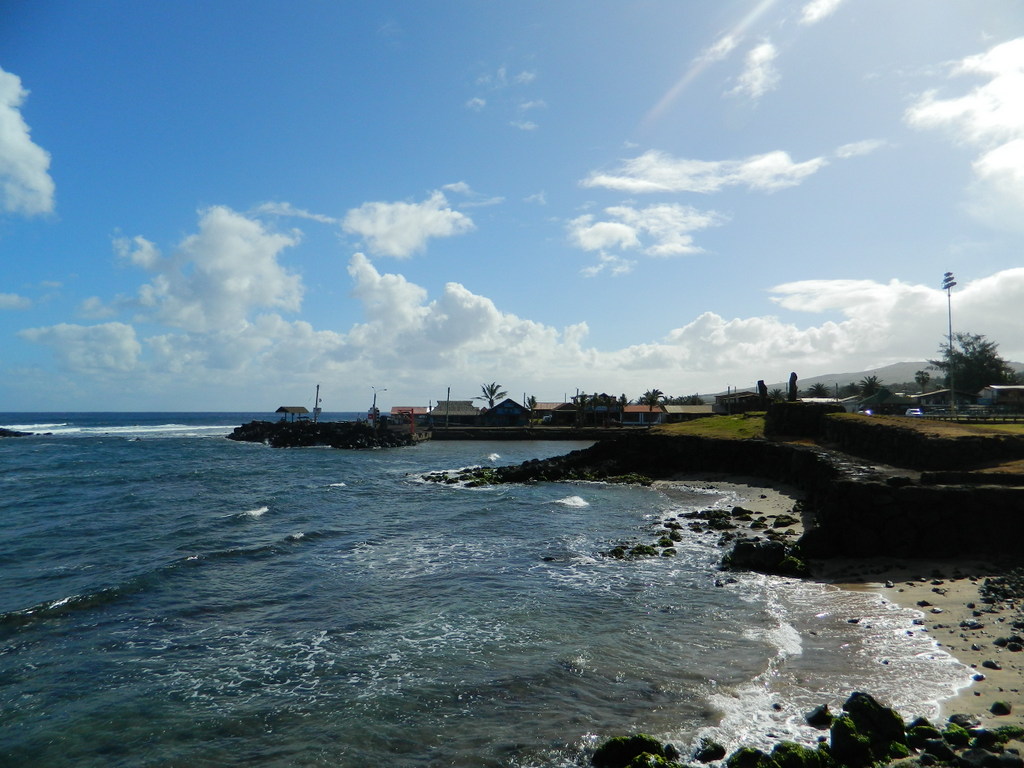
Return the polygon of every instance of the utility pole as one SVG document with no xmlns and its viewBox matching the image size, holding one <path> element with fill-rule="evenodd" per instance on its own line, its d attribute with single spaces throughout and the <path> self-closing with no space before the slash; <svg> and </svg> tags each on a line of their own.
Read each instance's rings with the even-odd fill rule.
<svg viewBox="0 0 1024 768">
<path fill-rule="evenodd" d="M 948 359 L 949 365 L 948 386 L 950 394 L 951 413 L 955 420 L 957 416 L 957 410 L 955 390 L 954 371 L 955 366 L 954 361 L 953 336 L 951 314 L 951 292 L 953 287 L 957 285 L 952 272 L 945 272 L 942 285 L 947 294 L 948 328 Z"/>
</svg>

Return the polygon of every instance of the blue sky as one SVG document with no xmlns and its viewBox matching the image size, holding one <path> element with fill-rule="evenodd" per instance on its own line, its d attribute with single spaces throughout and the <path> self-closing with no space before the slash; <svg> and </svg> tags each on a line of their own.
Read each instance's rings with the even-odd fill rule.
<svg viewBox="0 0 1024 768">
<path fill-rule="evenodd" d="M 1006 359 L 1024 360 L 1024 11 L 1018 0 L 904 0 L 692 0 L 520 2 L 61 2 L 4 0 L 0 15 L 0 410 L 259 410 L 310 402 L 318 383 L 328 410 L 365 409 L 376 386 L 386 407 L 478 395 L 484 381 L 549 402 L 581 389 L 637 396 L 650 387 L 681 395 L 883 365 L 936 356 L 947 326 L 942 273 L 955 272 L 954 326 L 995 340 Z"/>
</svg>

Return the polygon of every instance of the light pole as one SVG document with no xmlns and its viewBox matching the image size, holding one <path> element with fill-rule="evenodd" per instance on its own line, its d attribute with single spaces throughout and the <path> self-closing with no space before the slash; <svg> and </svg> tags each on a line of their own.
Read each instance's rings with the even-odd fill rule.
<svg viewBox="0 0 1024 768">
<path fill-rule="evenodd" d="M 956 284 L 953 273 L 949 272 L 945 272 L 942 284 L 942 288 L 946 291 L 947 295 L 948 329 L 948 360 L 949 366 L 948 385 L 950 392 L 951 413 L 955 419 L 957 414 L 955 391 L 954 371 L 955 365 L 953 346 L 953 336 L 951 314 L 951 293 L 952 289 Z"/>
<path fill-rule="evenodd" d="M 375 387 L 370 387 L 374 390 L 373 399 L 371 410 L 371 416 L 373 423 L 373 428 L 376 433 L 378 421 L 378 414 L 376 406 L 377 395 L 378 391 L 383 392 L 387 392 L 386 388 L 379 389 Z"/>
</svg>

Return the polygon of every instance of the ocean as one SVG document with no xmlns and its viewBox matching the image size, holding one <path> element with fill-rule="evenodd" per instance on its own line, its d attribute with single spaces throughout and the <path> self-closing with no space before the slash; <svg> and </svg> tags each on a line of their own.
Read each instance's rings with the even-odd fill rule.
<svg viewBox="0 0 1024 768">
<path fill-rule="evenodd" d="M 586 444 L 559 442 L 433 442 L 387 450 L 277 449 L 224 439 L 234 426 L 266 414 L 0 414 L 0 426 L 50 434 L 0 440 L 0 765 L 51 768 L 70 766 L 584 766 L 597 742 L 640 730 L 676 744 L 684 754 L 704 735 L 734 746 L 766 746 L 783 737 L 813 744 L 820 734 L 804 724 L 803 713 L 822 703 L 838 709 L 852 690 L 865 690 L 907 715 L 937 716 L 940 702 L 969 681 L 968 673 L 912 622 L 921 615 L 869 593 L 848 592 L 809 582 L 746 573 L 723 585 L 716 535 L 686 531 L 676 557 L 621 561 L 599 554 L 620 541 L 648 541 L 663 520 L 688 511 L 741 504 L 742 497 L 701 484 L 669 498 L 655 489 L 593 483 L 561 483 L 474 488 L 422 482 L 421 473 L 477 465 L 502 465 L 559 454 Z"/>
</svg>

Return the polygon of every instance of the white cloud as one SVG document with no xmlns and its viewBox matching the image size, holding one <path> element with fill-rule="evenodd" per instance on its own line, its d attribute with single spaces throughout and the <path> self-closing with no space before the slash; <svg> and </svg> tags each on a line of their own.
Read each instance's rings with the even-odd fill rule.
<svg viewBox="0 0 1024 768">
<path fill-rule="evenodd" d="M 113 242 L 115 253 L 124 261 L 147 270 L 156 268 L 161 258 L 161 254 L 155 244 L 140 236 L 129 239 L 124 237 L 116 238 Z"/>
<path fill-rule="evenodd" d="M 313 213 L 296 207 L 287 202 L 265 202 L 252 209 L 250 215 L 270 215 L 306 219 L 326 224 L 335 225 L 340 223 L 338 219 L 322 214 Z"/>
<path fill-rule="evenodd" d="M 0 68 L 0 209 L 7 212 L 33 215 L 51 212 L 54 207 L 55 184 L 49 174 L 50 154 L 32 141 L 30 129 L 21 115 L 20 108 L 28 93 L 22 87 L 20 78 Z"/>
<path fill-rule="evenodd" d="M 617 255 L 604 252 L 597 254 L 597 262 L 581 269 L 580 272 L 584 277 L 595 277 L 604 272 L 608 272 L 614 277 L 624 275 L 632 272 L 636 264 L 635 260 L 627 259 Z"/>
<path fill-rule="evenodd" d="M 629 206 L 611 206 L 604 211 L 609 220 L 597 221 L 591 213 L 569 221 L 568 225 L 571 241 L 578 247 L 587 251 L 600 251 L 641 249 L 647 255 L 661 257 L 699 253 L 703 250 L 694 244 L 691 232 L 718 225 L 724 221 L 723 217 L 712 211 L 701 211 L 689 206 L 674 204 L 659 204 L 640 209 Z"/>
<path fill-rule="evenodd" d="M 112 322 L 93 326 L 86 326 L 64 323 L 44 328 L 25 329 L 18 334 L 25 339 L 51 347 L 61 365 L 69 371 L 101 375 L 111 372 L 127 372 L 135 368 L 142 348 L 138 341 L 133 327 L 122 323 Z"/>
<path fill-rule="evenodd" d="M 843 0 L 812 0 L 803 6 L 799 23 L 805 25 L 812 25 L 821 21 L 835 12 Z"/>
<path fill-rule="evenodd" d="M 843 159 L 866 155 L 886 146 L 887 142 L 877 139 L 869 139 L 842 145 L 835 150 L 836 157 Z"/>
<path fill-rule="evenodd" d="M 758 45 L 749 51 L 745 60 L 745 68 L 742 74 L 738 77 L 736 86 L 730 91 L 730 95 L 746 96 L 756 100 L 766 93 L 776 88 L 780 78 L 774 62 L 778 54 L 777 50 L 771 42 L 766 41 Z"/>
<path fill-rule="evenodd" d="M 906 122 L 917 128 L 946 128 L 958 142 L 977 148 L 981 153 L 973 165 L 976 179 L 972 209 L 978 216 L 994 224 L 1018 228 L 1024 226 L 1024 100 L 1024 37 L 994 46 L 985 53 L 965 58 L 954 67 L 953 75 L 974 75 L 986 77 L 988 81 L 960 97 L 940 98 L 934 90 L 925 94 L 905 113 Z"/>
<path fill-rule="evenodd" d="M 287 235 L 267 231 L 262 224 L 225 207 L 216 206 L 201 212 L 199 233 L 185 238 L 172 258 L 160 263 L 155 278 L 139 290 L 140 304 L 166 324 L 190 331 L 205 332 L 243 326 L 253 310 L 274 308 L 295 311 L 299 310 L 303 291 L 300 277 L 285 270 L 277 261 L 282 250 L 298 243 L 298 233 Z"/>
<path fill-rule="evenodd" d="M 466 108 L 476 112 L 480 112 L 485 108 L 487 103 L 486 100 L 480 97 L 472 97 L 465 104 Z"/>
<path fill-rule="evenodd" d="M 519 120 L 515 121 L 510 121 L 511 126 L 527 132 L 538 130 L 538 124 L 532 121 L 526 121 Z"/>
<path fill-rule="evenodd" d="M 343 230 L 363 237 L 369 249 L 375 254 L 405 258 L 424 250 L 430 238 L 455 236 L 471 231 L 475 226 L 469 217 L 448 207 L 448 202 L 442 192 L 436 191 L 423 203 L 398 203 L 370 202 L 348 212 L 343 221 Z"/>
<path fill-rule="evenodd" d="M 771 192 L 797 185 L 826 165 L 828 161 L 821 157 L 796 164 L 785 151 L 775 151 L 741 160 L 707 161 L 678 158 L 656 150 L 650 150 L 637 157 L 624 161 L 620 169 L 612 173 L 594 172 L 580 184 L 585 187 L 601 187 L 633 193 L 670 192 L 689 192 L 714 193 L 731 186 L 741 186 L 753 191 Z"/>
<path fill-rule="evenodd" d="M 694 61 L 694 64 L 703 63 L 712 63 L 723 60 L 738 46 L 742 38 L 733 33 L 728 33 L 719 38 L 716 42 L 703 51 Z"/>
<path fill-rule="evenodd" d="M 31 300 L 25 297 L 16 294 L 6 293 L 0 293 L 0 310 L 16 310 L 27 309 L 32 306 Z"/>
</svg>

